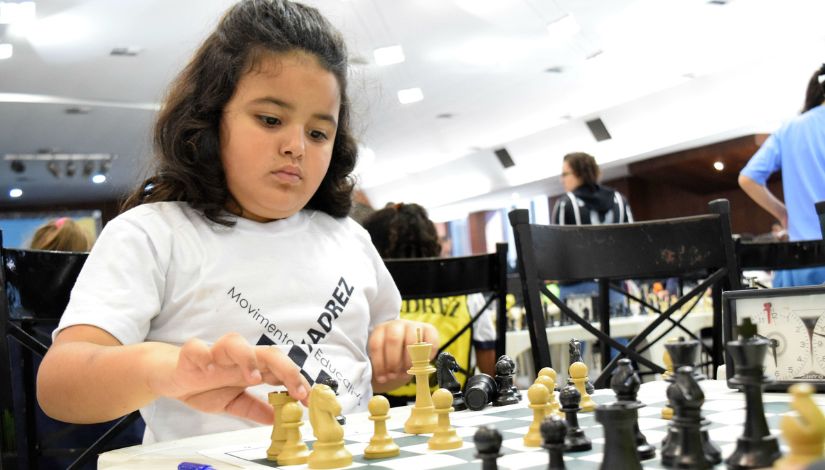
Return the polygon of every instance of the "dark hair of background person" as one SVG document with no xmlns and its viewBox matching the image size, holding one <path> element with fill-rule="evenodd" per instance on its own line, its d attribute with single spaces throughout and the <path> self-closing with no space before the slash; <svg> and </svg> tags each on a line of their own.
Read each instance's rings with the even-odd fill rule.
<svg viewBox="0 0 825 470">
<path fill-rule="evenodd" d="M 438 235 L 434 224 L 428 217 L 427 210 L 417 204 L 396 203 L 376 211 L 365 219 L 362 226 L 368 231 L 377 250 L 382 258 L 408 258 L 439 257 L 441 250 Z"/>
<path fill-rule="evenodd" d="M 39 227 L 35 232 L 30 244 L 30 248 L 36 250 L 79 252 L 86 252 L 90 250 L 92 243 L 90 236 L 85 232 L 81 226 L 71 219 L 67 217 L 63 217 L 57 219 L 51 220 Z"/>
<path fill-rule="evenodd" d="M 349 212 L 354 181 L 350 175 L 356 163 L 357 148 L 350 126 L 350 104 L 347 94 L 347 51 L 342 35 L 314 8 L 283 0 L 243 0 L 229 9 L 215 30 L 204 42 L 188 64 L 173 82 L 154 128 L 155 161 L 152 173 L 124 202 L 122 209 L 126 210 L 144 203 L 164 201 L 185 201 L 213 222 L 229 226 L 234 225 L 234 218 L 225 211 L 225 207 L 232 197 L 228 189 L 220 155 L 219 130 L 224 108 L 233 95 L 240 79 L 246 72 L 252 71 L 272 53 L 279 54 L 301 51 L 315 56 L 322 67 L 335 76 L 341 91 L 341 104 L 330 166 L 318 189 L 305 207 L 324 212 L 334 217 L 345 217 Z"/>
<path fill-rule="evenodd" d="M 806 94 L 805 104 L 802 113 L 804 113 L 812 109 L 821 105 L 825 102 L 825 83 L 819 82 L 819 77 L 825 75 L 825 64 L 823 64 L 813 75 L 809 81 Z"/>
<path fill-rule="evenodd" d="M 595 158 L 587 153 L 581 152 L 576 152 L 565 155 L 563 159 L 568 165 L 573 172 L 575 176 L 581 179 L 583 184 L 592 186 L 597 185 L 600 177 L 600 170 Z"/>
</svg>

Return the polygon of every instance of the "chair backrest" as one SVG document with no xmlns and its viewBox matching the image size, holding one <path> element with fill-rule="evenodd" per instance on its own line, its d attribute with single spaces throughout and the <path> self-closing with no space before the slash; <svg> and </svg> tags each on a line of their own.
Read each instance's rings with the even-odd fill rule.
<svg viewBox="0 0 825 470">
<path fill-rule="evenodd" d="M 37 468 L 45 466 L 67 466 L 77 468 L 90 464 L 103 444 L 111 445 L 111 438 L 138 419 L 136 413 L 115 423 L 78 426 L 56 422 L 46 417 L 35 403 L 35 382 L 38 365 L 51 343 L 51 335 L 68 303 L 71 291 L 89 253 L 61 252 L 2 248 L 2 233 L 0 233 L 0 375 L 0 394 L 2 449 L 6 462 L 15 461 L 12 468 Z M 142 433 L 138 426 L 130 429 L 131 435 L 117 443 L 119 447 L 139 443 L 135 434 Z M 61 438 L 47 446 L 52 436 L 66 434 L 67 427 L 75 428 L 71 439 Z M 101 435 L 107 436 L 101 442 Z"/>
<path fill-rule="evenodd" d="M 497 357 L 504 354 L 506 342 L 507 244 L 498 243 L 495 253 L 460 257 L 436 258 L 387 259 L 385 263 L 396 284 L 403 299 L 412 299 L 433 298 L 480 293 L 492 293 L 496 311 L 496 326 L 497 330 L 496 351 Z"/>
<path fill-rule="evenodd" d="M 725 200 L 717 200 L 710 203 L 712 214 L 706 215 L 623 224 L 568 226 L 530 224 L 527 210 L 514 210 L 509 215 L 515 238 L 533 355 L 536 369 L 551 365 L 540 298 L 541 288 L 546 280 L 575 281 L 599 279 L 610 280 L 671 277 L 702 272 L 712 273 L 714 285 L 724 283 L 726 287 L 736 289 L 740 286 L 729 222 L 729 203 Z M 622 351 L 607 334 L 598 337 Z M 601 329 L 609 333 L 609 322 L 601 321 Z M 721 308 L 713 317 L 721 326 Z M 717 360 L 721 363 L 722 351 L 719 343 Z M 602 295 L 600 301 L 606 307 L 608 296 Z M 607 318 L 607 308 L 601 308 L 602 319 Z M 560 301 L 550 297 L 561 308 Z M 586 329 L 594 327 L 579 323 Z"/>
<path fill-rule="evenodd" d="M 821 201 L 814 204 L 818 215 L 823 236 L 823 240 L 814 240 L 783 242 L 756 242 L 737 240 L 735 249 L 739 268 L 743 271 L 748 270 L 773 270 L 807 268 L 825 266 L 825 201 Z"/>
</svg>

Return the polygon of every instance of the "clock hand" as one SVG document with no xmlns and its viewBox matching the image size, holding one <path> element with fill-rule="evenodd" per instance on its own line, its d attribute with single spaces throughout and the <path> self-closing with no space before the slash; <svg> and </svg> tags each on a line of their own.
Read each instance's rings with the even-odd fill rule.
<svg viewBox="0 0 825 470">
<path fill-rule="evenodd" d="M 825 334 L 820 333 L 816 332 L 812 332 L 813 336 L 814 335 L 825 337 Z"/>
</svg>

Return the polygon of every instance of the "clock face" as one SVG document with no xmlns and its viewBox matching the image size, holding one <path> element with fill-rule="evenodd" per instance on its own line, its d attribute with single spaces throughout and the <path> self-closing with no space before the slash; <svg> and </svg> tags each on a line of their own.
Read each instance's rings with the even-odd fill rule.
<svg viewBox="0 0 825 470">
<path fill-rule="evenodd" d="M 748 298 L 734 299 L 738 323 L 748 316 L 757 328 L 757 335 L 771 341 L 765 361 L 765 373 L 778 381 L 825 380 L 825 294 L 814 296 L 803 296 Z"/>
</svg>

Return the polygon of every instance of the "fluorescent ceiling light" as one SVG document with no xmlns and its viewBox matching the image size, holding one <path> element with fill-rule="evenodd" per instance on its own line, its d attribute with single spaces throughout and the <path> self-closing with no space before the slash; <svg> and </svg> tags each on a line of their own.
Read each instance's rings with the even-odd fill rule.
<svg viewBox="0 0 825 470">
<path fill-rule="evenodd" d="M 380 66 L 395 64 L 404 62 L 405 58 L 402 46 L 398 45 L 391 46 L 375 49 L 373 53 L 374 55 L 375 63 Z"/>
<path fill-rule="evenodd" d="M 4 43 L 0 45 L 0 60 L 11 58 L 13 54 L 13 44 Z"/>
<path fill-rule="evenodd" d="M 548 24 L 546 28 L 552 39 L 557 40 L 563 40 L 573 36 L 581 30 L 580 26 L 571 14 L 566 14 L 566 15 Z"/>
<path fill-rule="evenodd" d="M 17 198 L 21 197 L 23 193 L 22 189 L 18 188 L 12 188 L 9 192 L 9 196 L 12 198 Z"/>
<path fill-rule="evenodd" d="M 35 20 L 36 18 L 36 13 L 35 2 L 31 1 L 24 2 L 17 3 L 7 2 L 0 2 L 0 24 L 10 24 L 23 23 Z"/>
<path fill-rule="evenodd" d="M 419 88 L 411 88 L 407 89 L 399 90 L 397 94 L 398 95 L 398 99 L 401 104 L 407 104 L 417 102 L 423 100 L 423 91 Z"/>
<path fill-rule="evenodd" d="M 96 184 L 101 184 L 105 182 L 106 180 L 106 176 L 102 174 L 96 174 L 92 176 L 92 182 Z"/>
</svg>

